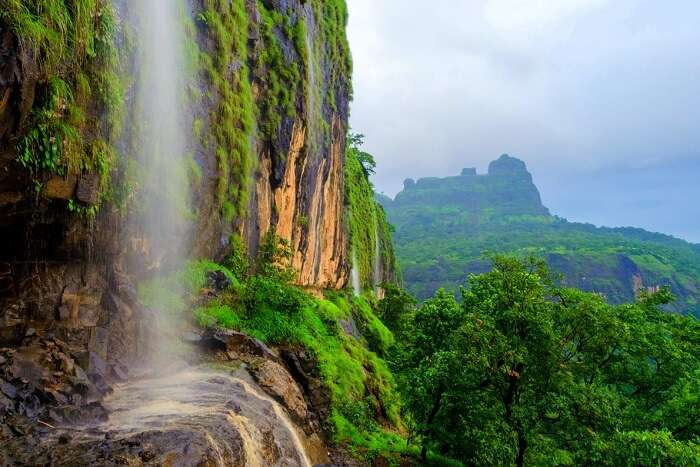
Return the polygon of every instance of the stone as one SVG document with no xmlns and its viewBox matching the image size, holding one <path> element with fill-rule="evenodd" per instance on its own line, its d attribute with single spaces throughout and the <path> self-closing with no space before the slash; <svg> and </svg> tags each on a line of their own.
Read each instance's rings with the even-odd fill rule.
<svg viewBox="0 0 700 467">
<path fill-rule="evenodd" d="M 4 382 L 0 383 L 0 391 L 6 396 L 11 399 L 13 399 L 17 397 L 17 388 L 11 384 L 7 382 Z"/>
<path fill-rule="evenodd" d="M 82 202 L 91 205 L 96 205 L 99 200 L 99 194 L 100 190 L 99 185 L 99 175 L 92 173 L 83 174 L 78 181 L 76 192 L 76 198 Z"/>
<path fill-rule="evenodd" d="M 358 329 L 355 321 L 353 317 L 350 316 L 346 319 L 339 319 L 338 324 L 344 332 L 347 335 L 356 339 L 361 339 L 361 334 Z"/>
<path fill-rule="evenodd" d="M 251 337 L 243 333 L 237 331 L 218 329 L 212 331 L 208 331 L 208 335 L 205 335 L 202 341 L 203 345 L 212 344 L 221 346 L 227 351 L 232 351 L 236 353 L 248 354 L 278 362 L 279 358 L 272 350 L 259 340 Z"/>
<path fill-rule="evenodd" d="M 88 349 L 93 352 L 97 354 L 103 359 L 107 359 L 107 353 L 109 341 L 109 332 L 106 328 L 100 327 L 95 327 L 90 329 L 90 335 L 88 345 Z"/>
<path fill-rule="evenodd" d="M 2 192 L 0 195 L 0 206 L 3 206 L 20 203 L 24 198 L 21 192 Z"/>
<path fill-rule="evenodd" d="M 216 292 L 220 292 L 225 290 L 231 286 L 232 280 L 222 271 L 209 271 L 206 276 L 207 282 L 208 287 Z"/>
<path fill-rule="evenodd" d="M 186 342 L 193 343 L 198 343 L 202 341 L 202 335 L 198 333 L 191 331 L 186 331 L 182 336 L 182 340 Z"/>
<path fill-rule="evenodd" d="M 308 408 L 304 399 L 303 394 L 296 382 L 285 368 L 275 361 L 266 360 L 251 367 L 251 374 L 262 389 L 285 406 L 297 423 L 306 424 L 309 417 Z"/>
<path fill-rule="evenodd" d="M 25 334 L 25 327 L 23 323 L 14 323 L 12 324 L 0 325 L 0 345 L 5 346 L 15 346 L 19 344 L 22 340 Z"/>
<path fill-rule="evenodd" d="M 113 376 L 117 379 L 123 381 L 127 380 L 129 375 L 127 367 L 118 362 L 113 364 L 112 364 L 111 368 Z"/>
<path fill-rule="evenodd" d="M 43 195 L 48 198 L 68 200 L 72 199 L 76 187 L 77 181 L 76 177 L 73 175 L 69 175 L 66 177 L 54 177 L 44 184 Z"/>
<path fill-rule="evenodd" d="M 107 365 L 100 355 L 95 352 L 89 352 L 89 367 L 88 373 L 92 376 L 98 376 L 104 378 L 107 376 Z"/>
</svg>

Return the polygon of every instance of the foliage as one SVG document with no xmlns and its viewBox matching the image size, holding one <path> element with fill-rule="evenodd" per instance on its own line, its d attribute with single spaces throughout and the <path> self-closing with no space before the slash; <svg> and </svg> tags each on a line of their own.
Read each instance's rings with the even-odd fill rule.
<svg viewBox="0 0 700 467">
<path fill-rule="evenodd" d="M 195 318 L 203 326 L 221 326 L 242 331 L 269 344 L 284 345 L 304 348 L 316 363 L 318 373 L 330 396 L 331 404 L 327 424 L 337 442 L 345 445 L 360 457 L 369 458 L 406 443 L 393 430 L 401 427 L 399 400 L 393 377 L 386 363 L 371 348 L 383 353 L 394 344 L 393 334 L 378 319 L 370 303 L 361 297 L 350 298 L 342 293 L 329 293 L 327 300 L 315 298 L 293 285 L 294 272 L 289 265 L 290 254 L 289 246 L 271 232 L 265 236 L 250 275 L 239 276 L 233 287 L 194 311 Z M 340 321 L 354 319 L 362 333 L 360 338 L 346 334 L 339 325 Z M 240 260 L 234 259 L 229 264 L 235 264 Z"/>
<path fill-rule="evenodd" d="M 671 311 L 700 314 L 700 254 L 697 246 L 668 236 L 631 228 L 600 228 L 587 224 L 573 223 L 552 215 L 542 205 L 539 194 L 523 165 L 506 173 L 421 179 L 397 195 L 394 201 L 381 197 L 391 223 L 397 227 L 394 239 L 407 290 L 420 300 L 425 300 L 441 287 L 457 294 L 459 286 L 469 273 L 484 273 L 490 268 L 484 252 L 514 254 L 522 258 L 534 255 L 545 259 L 553 270 L 564 275 L 567 285 L 587 291 L 601 293 L 613 304 L 634 302 L 638 287 L 669 286 L 679 300 L 665 307 Z"/>
<path fill-rule="evenodd" d="M 376 163 L 372 155 L 360 149 L 364 142 L 364 135 L 350 133 L 348 136 L 348 145 L 354 152 L 356 157 L 361 164 L 367 178 L 375 174 L 376 167 Z"/>
<path fill-rule="evenodd" d="M 391 238 L 391 228 L 388 222 L 383 208 L 374 200 L 374 189 L 361 162 L 361 157 L 363 153 L 358 145 L 363 139 L 358 135 L 349 134 L 345 160 L 345 199 L 347 222 L 350 238 L 350 246 L 353 258 L 358 263 L 353 265 L 359 272 L 362 287 L 380 286 L 382 282 L 399 282 L 395 275 L 395 262 L 393 242 Z M 379 270 L 382 277 L 374 277 L 376 270 L 374 262 L 379 259 Z"/>
<path fill-rule="evenodd" d="M 5 0 L 0 10 L 0 27 L 7 24 L 22 46 L 36 62 L 39 81 L 34 104 L 26 126 L 27 130 L 19 141 L 17 161 L 26 169 L 33 180 L 36 191 L 40 191 L 47 175 L 65 176 L 89 172 L 99 175 L 102 189 L 100 202 L 110 195 L 109 180 L 116 158 L 115 143 L 122 126 L 124 83 L 118 74 L 119 58 L 115 45 L 117 23 L 111 3 L 101 0 Z M 97 208 L 87 209 L 72 199 L 70 206 L 72 211 L 95 214 Z M 94 121 L 105 116 L 106 125 L 95 125 Z"/>
<path fill-rule="evenodd" d="M 282 129 L 282 123 L 285 116 L 291 119 L 295 118 L 297 108 L 296 97 L 302 86 L 303 66 L 305 61 L 286 58 L 278 36 L 284 37 L 295 44 L 295 52 L 301 57 L 308 55 L 306 48 L 305 37 L 299 37 L 295 34 L 298 30 L 292 24 L 293 18 L 272 9 L 268 9 L 262 1 L 258 1 L 258 10 L 261 15 L 261 36 L 264 46 L 260 59 L 259 66 L 263 68 L 266 78 L 265 96 L 260 105 L 261 121 L 261 129 L 264 136 L 269 139 L 273 139 Z M 297 17 L 296 24 L 303 28 L 298 35 L 306 34 L 303 17 Z M 280 154 L 275 156 L 283 159 L 285 155 Z"/>
<path fill-rule="evenodd" d="M 383 284 L 385 294 L 378 304 L 378 315 L 386 326 L 395 333 L 401 334 L 405 329 L 407 319 L 410 315 L 416 302 L 415 299 L 398 286 L 391 284 Z"/>
<path fill-rule="evenodd" d="M 667 314 L 658 308 L 670 298 L 668 292 L 647 295 L 635 304 L 610 306 L 597 295 L 556 286 L 544 262 L 495 256 L 493 270 L 480 276 L 471 276 L 468 289 L 463 289 L 461 305 L 449 293 L 441 290 L 414 313 L 401 342 L 405 344 L 396 361 L 413 431 L 422 441 L 424 455 L 430 449 L 477 465 L 579 465 L 586 464 L 623 465 L 695 465 L 700 459 L 697 416 L 697 392 L 700 345 L 700 323 L 693 318 Z"/>
</svg>

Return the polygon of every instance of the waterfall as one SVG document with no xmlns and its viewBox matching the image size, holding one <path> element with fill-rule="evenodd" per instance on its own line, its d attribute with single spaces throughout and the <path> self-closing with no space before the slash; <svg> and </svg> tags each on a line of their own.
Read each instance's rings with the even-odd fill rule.
<svg viewBox="0 0 700 467">
<path fill-rule="evenodd" d="M 128 5 L 128 17 L 134 32 L 135 44 L 135 89 L 130 147 L 135 159 L 138 194 L 136 200 L 137 218 L 133 220 L 135 230 L 143 235 L 141 248 L 143 267 L 154 276 L 182 268 L 186 259 L 189 201 L 188 185 L 184 160 L 188 148 L 191 125 L 187 120 L 186 95 L 187 84 L 185 56 L 185 42 L 183 6 L 171 0 L 129 0 Z M 151 325 L 156 331 L 158 342 L 151 342 L 152 352 L 167 357 L 170 351 L 169 339 L 163 337 L 175 331 L 175 318 L 167 317 L 166 295 L 174 292 L 162 291 L 163 297 L 155 299 L 154 319 Z"/>
<path fill-rule="evenodd" d="M 374 248 L 373 271 L 373 283 L 375 295 L 379 296 L 380 292 L 381 278 L 381 247 L 379 235 L 378 221 L 375 221 L 374 226 Z"/>
<path fill-rule="evenodd" d="M 352 261 L 351 277 L 352 285 L 355 296 L 359 296 L 361 293 L 361 285 L 360 274 L 358 266 L 357 257 L 355 250 L 353 248 Z"/>
</svg>

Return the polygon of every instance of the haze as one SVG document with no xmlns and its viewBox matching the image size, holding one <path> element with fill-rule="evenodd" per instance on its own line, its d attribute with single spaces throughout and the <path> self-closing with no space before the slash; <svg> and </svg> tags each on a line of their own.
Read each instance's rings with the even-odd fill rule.
<svg viewBox="0 0 700 467">
<path fill-rule="evenodd" d="M 480 171 L 503 152 L 525 159 L 548 207 L 556 214 L 575 220 L 610 226 L 632 225 L 700 242 L 700 133 L 698 129 L 700 98 L 700 50 L 700 2 L 688 0 L 668 2 L 633 0 L 473 0 L 349 0 L 350 21 L 349 32 L 354 59 L 354 101 L 351 121 L 354 131 L 366 134 L 366 149 L 375 155 L 379 166 L 374 180 L 377 190 L 393 196 L 407 177 L 456 175 L 462 167 L 476 166 Z"/>
</svg>

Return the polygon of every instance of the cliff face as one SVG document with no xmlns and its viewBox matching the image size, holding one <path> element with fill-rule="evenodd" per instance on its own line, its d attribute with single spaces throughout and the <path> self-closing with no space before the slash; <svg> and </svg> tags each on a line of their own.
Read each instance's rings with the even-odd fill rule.
<svg viewBox="0 0 700 467">
<path fill-rule="evenodd" d="M 464 169 L 459 176 L 440 178 L 421 178 L 416 181 L 409 179 L 404 182 L 404 190 L 397 195 L 391 206 L 398 208 L 415 204 L 424 204 L 437 207 L 441 206 L 454 208 L 459 207 L 463 213 L 477 213 L 485 209 L 495 209 L 494 216 L 515 214 L 538 215 L 548 215 L 549 211 L 542 205 L 540 194 L 533 182 L 531 175 L 522 161 L 507 155 L 503 155 L 497 160 L 490 163 L 488 173 L 483 175 L 477 173 L 475 169 Z"/>
<path fill-rule="evenodd" d="M 77 8 L 85 2 L 52 2 L 53 11 L 41 2 L 9 4 L 0 17 L 0 345 L 18 346 L 30 335 L 49 333 L 63 341 L 74 354 L 86 354 L 84 369 L 91 377 L 120 372 L 138 350 L 140 307 L 132 285 L 158 262 L 141 233 L 127 222 L 138 209 L 133 195 L 139 188 L 133 181 L 129 135 L 139 123 L 130 118 L 134 106 L 133 47 L 125 18 L 130 2 L 97 0 L 88 11 Z M 253 256 L 262 237 L 272 228 L 291 245 L 300 285 L 315 288 L 343 288 L 349 280 L 348 237 L 344 213 L 344 167 L 351 66 L 345 31 L 347 16 L 344 0 L 192 1 L 188 9 L 188 46 L 193 65 L 191 86 L 192 154 L 187 176 L 192 198 L 189 211 L 191 256 L 221 260 L 229 254 L 233 236 L 241 236 Z"/>
<path fill-rule="evenodd" d="M 199 116 L 205 123 L 199 159 L 212 168 L 211 177 L 204 183 L 196 248 L 200 254 L 217 257 L 226 254 L 230 233 L 242 234 L 253 254 L 263 236 L 271 229 L 290 243 L 294 253 L 293 263 L 298 272 L 300 285 L 318 288 L 342 288 L 347 282 L 349 269 L 346 254 L 347 238 L 343 222 L 343 167 L 349 103 L 351 63 L 345 31 L 347 16 L 344 1 L 297 1 L 233 2 L 241 9 L 233 16 L 225 3 L 204 1 L 192 12 L 195 19 L 204 11 L 204 19 L 196 22 L 199 43 L 203 45 L 203 55 L 212 57 L 202 69 L 202 80 L 214 90 L 214 97 L 203 105 L 205 112 Z M 238 39 L 238 56 L 221 54 L 222 42 L 228 41 L 213 26 L 223 17 L 222 27 L 235 29 L 242 25 L 244 16 L 248 34 Z M 228 112 L 225 98 L 229 93 L 243 110 L 240 118 L 227 121 L 220 114 Z M 233 87 L 219 83 L 238 64 Z M 240 132 L 229 135 L 227 125 L 234 125 Z M 216 146 L 218 154 L 212 154 L 206 148 Z M 225 147 L 233 138 L 233 148 Z"/>
</svg>

